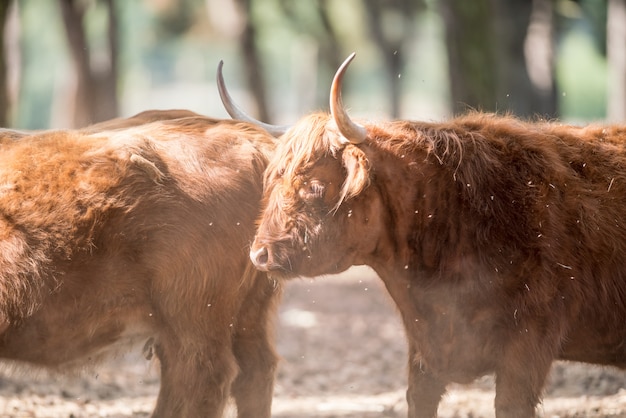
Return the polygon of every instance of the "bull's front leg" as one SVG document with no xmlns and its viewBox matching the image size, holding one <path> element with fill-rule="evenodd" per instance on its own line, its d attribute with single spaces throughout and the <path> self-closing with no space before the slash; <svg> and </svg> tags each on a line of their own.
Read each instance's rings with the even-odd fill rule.
<svg viewBox="0 0 626 418">
<path fill-rule="evenodd" d="M 496 386 L 495 409 L 497 418 L 534 418 L 536 407 L 541 400 L 542 390 L 553 360 L 553 350 L 547 343 L 531 339 L 532 332 L 524 331 L 523 338 L 510 344 L 504 351 L 504 355 L 500 358 L 496 371 Z"/>
<path fill-rule="evenodd" d="M 234 350 L 240 371 L 232 387 L 232 394 L 235 400 L 238 418 L 270 418 L 273 392 L 274 377 L 277 363 L 277 359 L 272 346 L 267 339 L 258 335 L 238 337 L 235 342 Z"/>
<path fill-rule="evenodd" d="M 169 335 L 162 335 L 155 344 L 155 352 L 160 362 L 161 368 L 161 385 L 153 418 L 183 417 L 190 418 L 222 418 L 230 392 L 230 388 L 237 372 L 237 366 L 231 347 L 230 336 L 226 333 L 209 345 L 201 341 L 194 341 L 191 336 Z"/>
<path fill-rule="evenodd" d="M 233 342 L 233 349 L 239 368 L 239 373 L 232 387 L 232 392 L 237 408 L 238 418 L 270 418 L 274 380 L 277 363 L 277 356 L 274 349 L 272 326 L 276 308 L 281 292 L 280 288 L 264 275 L 259 273 L 255 281 L 255 285 L 243 304 L 239 315 Z"/>
<path fill-rule="evenodd" d="M 421 363 L 419 356 L 411 346 L 409 349 L 409 378 L 407 394 L 406 394 L 408 405 L 408 418 L 436 418 L 439 403 L 446 390 L 446 383 L 440 380 L 427 370 Z"/>
</svg>

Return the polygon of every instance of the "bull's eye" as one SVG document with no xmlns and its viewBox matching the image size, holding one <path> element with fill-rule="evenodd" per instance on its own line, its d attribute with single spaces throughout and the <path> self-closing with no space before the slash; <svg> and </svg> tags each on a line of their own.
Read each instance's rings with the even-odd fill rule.
<svg viewBox="0 0 626 418">
<path fill-rule="evenodd" d="M 325 185 L 317 180 L 311 180 L 309 181 L 304 181 L 299 191 L 299 195 L 302 200 L 306 203 L 310 204 L 322 201 L 325 193 Z"/>
</svg>

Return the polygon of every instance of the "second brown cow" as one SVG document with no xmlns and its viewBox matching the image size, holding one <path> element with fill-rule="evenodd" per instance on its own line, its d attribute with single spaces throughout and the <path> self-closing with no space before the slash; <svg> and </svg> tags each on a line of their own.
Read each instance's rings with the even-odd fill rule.
<svg viewBox="0 0 626 418">
<path fill-rule="evenodd" d="M 0 147 L 0 357 L 63 371 L 93 361 L 133 343 L 147 344 L 160 361 L 161 385 L 154 417 L 221 417 L 228 397 L 234 396 L 239 418 L 269 417 L 276 360 L 269 326 L 281 288 L 251 266 L 247 254 L 259 208 L 262 173 L 275 142 L 265 131 L 244 123 L 211 119 L 186 111 L 151 111 L 126 119 L 119 119 L 77 131 L 46 131 L 32 134 L 4 132 Z"/>
</svg>

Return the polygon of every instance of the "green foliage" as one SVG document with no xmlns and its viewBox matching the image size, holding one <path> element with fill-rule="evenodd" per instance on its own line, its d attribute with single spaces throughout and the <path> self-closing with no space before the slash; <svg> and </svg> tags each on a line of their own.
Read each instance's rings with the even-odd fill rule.
<svg viewBox="0 0 626 418">
<path fill-rule="evenodd" d="M 18 108 L 16 113 L 17 119 L 13 124 L 19 127 L 34 129 L 40 129 L 50 127 L 55 105 L 63 105 L 54 103 L 54 96 L 58 93 L 61 100 L 63 97 L 64 86 L 59 80 L 59 75 L 68 71 L 67 61 L 68 55 L 64 37 L 61 16 L 56 2 L 41 0 L 20 0 L 20 27 L 21 75 Z"/>
<path fill-rule="evenodd" d="M 603 119 L 606 115 L 606 61 L 594 46 L 593 40 L 588 33 L 581 31 L 571 31 L 562 39 L 559 57 L 557 65 L 558 91 L 560 98 L 561 116 L 566 119 L 587 121 Z"/>
</svg>

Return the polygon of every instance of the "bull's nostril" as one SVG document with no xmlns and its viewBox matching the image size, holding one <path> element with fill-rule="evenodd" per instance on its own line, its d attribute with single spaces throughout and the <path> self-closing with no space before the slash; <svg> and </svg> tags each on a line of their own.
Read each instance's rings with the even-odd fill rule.
<svg viewBox="0 0 626 418">
<path fill-rule="evenodd" d="M 256 250 L 251 250 L 250 257 L 253 263 L 257 268 L 262 269 L 268 268 L 267 267 L 269 257 L 267 247 L 262 247 Z"/>
</svg>

